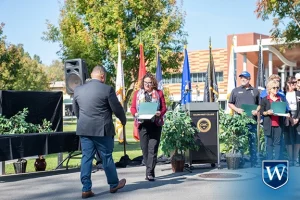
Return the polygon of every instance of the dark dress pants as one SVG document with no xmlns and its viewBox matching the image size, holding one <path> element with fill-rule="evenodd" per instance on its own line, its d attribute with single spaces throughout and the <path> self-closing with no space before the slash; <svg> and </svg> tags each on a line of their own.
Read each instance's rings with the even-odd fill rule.
<svg viewBox="0 0 300 200">
<path fill-rule="evenodd" d="M 155 173 L 154 171 L 157 161 L 157 154 L 160 140 L 162 127 L 161 126 L 157 126 L 155 123 L 151 122 L 145 122 L 141 124 L 140 124 L 139 128 L 140 144 L 142 151 L 143 155 L 143 159 L 145 163 L 146 169 L 146 177 L 151 175 L 155 177 Z"/>
<path fill-rule="evenodd" d="M 271 135 L 266 136 L 267 138 L 267 143 L 266 147 L 267 151 L 267 156 L 268 160 L 278 160 L 280 156 L 281 142 L 282 136 L 281 138 L 282 132 L 280 127 L 276 127 L 272 126 L 271 129 Z M 273 158 L 273 154 L 274 152 L 274 156 Z"/>
</svg>

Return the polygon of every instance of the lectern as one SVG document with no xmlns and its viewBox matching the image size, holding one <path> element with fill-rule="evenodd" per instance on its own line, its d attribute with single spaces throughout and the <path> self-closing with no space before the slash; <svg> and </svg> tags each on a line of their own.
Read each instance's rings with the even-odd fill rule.
<svg viewBox="0 0 300 200">
<path fill-rule="evenodd" d="M 213 168 L 217 164 L 219 169 L 220 167 L 219 139 L 218 135 L 219 133 L 219 102 L 194 102 L 190 104 L 189 112 L 192 120 L 193 125 L 197 127 L 198 132 L 195 137 L 196 143 L 199 147 L 198 151 L 190 150 L 186 151 L 186 161 L 190 166 L 190 168 L 192 164 L 204 164 L 210 163 Z"/>
</svg>

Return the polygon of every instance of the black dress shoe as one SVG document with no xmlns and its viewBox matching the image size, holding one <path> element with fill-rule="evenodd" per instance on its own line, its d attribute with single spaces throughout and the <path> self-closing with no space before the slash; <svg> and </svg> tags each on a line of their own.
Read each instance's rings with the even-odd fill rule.
<svg viewBox="0 0 300 200">
<path fill-rule="evenodd" d="M 148 176 L 144 179 L 150 181 L 154 181 L 155 180 L 153 176 L 149 175 L 151 176 Z"/>
</svg>

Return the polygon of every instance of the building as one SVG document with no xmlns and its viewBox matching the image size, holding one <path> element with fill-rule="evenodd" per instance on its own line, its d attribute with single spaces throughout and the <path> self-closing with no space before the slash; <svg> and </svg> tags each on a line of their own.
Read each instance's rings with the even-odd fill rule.
<svg viewBox="0 0 300 200">
<path fill-rule="evenodd" d="M 219 101 L 223 109 L 225 109 L 227 101 L 227 85 L 228 71 L 230 56 L 230 50 L 233 43 L 236 55 L 235 58 L 237 76 L 243 71 L 248 71 L 252 77 L 250 82 L 252 86 L 256 86 L 257 69 L 258 61 L 260 39 L 261 37 L 261 42 L 263 54 L 263 62 L 265 69 L 265 73 L 266 77 L 272 74 L 277 74 L 281 76 L 281 85 L 283 88 L 286 76 L 292 76 L 299 72 L 300 72 L 300 60 L 299 47 L 294 47 L 290 49 L 285 49 L 285 52 L 280 51 L 284 44 L 286 43 L 282 42 L 275 43 L 269 36 L 256 33 L 242 33 L 244 34 L 228 35 L 227 38 L 227 47 L 222 49 L 214 49 L 212 50 L 219 90 Z M 192 101 L 203 101 L 203 97 L 206 71 L 209 61 L 209 49 L 205 50 L 193 51 L 188 52 L 192 86 Z M 181 95 L 181 73 L 172 74 L 170 79 L 164 79 L 164 87 L 169 89 L 171 96 L 169 97 L 175 101 L 180 101 Z M 237 79 L 237 84 L 239 87 L 239 79 Z"/>
<path fill-rule="evenodd" d="M 63 107 L 64 113 L 63 111 L 63 116 L 73 116 L 72 109 L 72 101 L 71 96 L 66 93 L 65 81 L 54 81 L 56 82 L 51 82 L 49 87 L 50 89 L 50 91 L 62 91 L 63 93 Z"/>
</svg>

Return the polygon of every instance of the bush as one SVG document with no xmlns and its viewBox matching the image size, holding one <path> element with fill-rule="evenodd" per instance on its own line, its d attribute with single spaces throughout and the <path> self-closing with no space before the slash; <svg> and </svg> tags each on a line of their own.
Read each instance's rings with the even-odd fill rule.
<svg viewBox="0 0 300 200">
<path fill-rule="evenodd" d="M 9 119 L 4 116 L 0 114 L 0 135 L 3 134 L 16 134 L 33 133 L 50 132 L 54 132 L 51 128 L 52 125 L 51 122 L 44 119 L 42 124 L 37 124 L 37 125 L 30 123 L 26 122 L 26 116 L 27 118 L 29 112 L 27 107 L 22 110 L 24 111 L 20 111 L 15 115 L 10 118 Z"/>
</svg>

